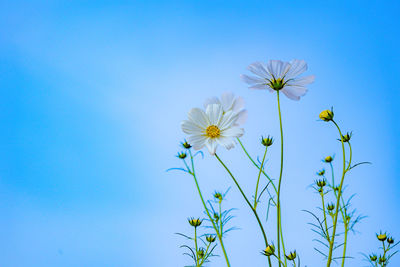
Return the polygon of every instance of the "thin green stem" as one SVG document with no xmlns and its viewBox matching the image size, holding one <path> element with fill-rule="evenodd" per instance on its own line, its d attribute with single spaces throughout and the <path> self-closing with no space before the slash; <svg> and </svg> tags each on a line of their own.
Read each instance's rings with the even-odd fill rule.
<svg viewBox="0 0 400 267">
<path fill-rule="evenodd" d="M 277 239 L 278 241 L 277 246 L 278 254 L 279 260 L 281 256 L 280 249 L 280 240 L 281 220 L 281 212 L 280 195 L 280 191 L 282 182 L 283 168 L 283 133 L 282 120 L 280 104 L 279 91 L 277 91 L 277 98 L 278 110 L 280 127 L 281 147 L 281 158 L 280 171 L 278 184 L 277 197 Z M 286 256 L 285 258 L 285 267 L 286 265 Z M 279 262 L 279 266 L 281 266 L 281 262 Z M 285 251 L 282 252 L 285 254 Z"/>
<path fill-rule="evenodd" d="M 345 229 L 344 244 L 342 258 L 342 263 L 341 267 L 344 267 L 346 253 L 347 245 L 348 230 L 348 226 L 346 221 L 345 223 Z"/>
<path fill-rule="evenodd" d="M 386 249 L 384 241 L 382 241 L 383 245 L 384 254 L 383 255 L 383 259 L 385 259 L 385 260 L 382 265 L 382 266 L 386 266 L 386 254 L 389 249 L 389 247 Z M 389 245 L 390 247 L 390 244 Z"/>
<path fill-rule="evenodd" d="M 319 194 L 321 195 L 322 203 L 323 214 L 324 216 L 325 227 L 327 239 L 328 242 L 330 242 L 329 230 L 328 229 L 326 216 L 326 212 L 324 199 L 324 195 L 323 191 Z"/>
<path fill-rule="evenodd" d="M 330 164 L 332 177 L 332 188 L 333 190 L 335 186 L 334 175 L 334 171 L 332 162 L 328 163 Z"/>
<path fill-rule="evenodd" d="M 265 150 L 261 164 L 258 175 L 256 187 L 254 199 L 254 209 L 256 209 L 258 203 L 257 198 L 258 189 L 259 185 L 260 178 L 263 168 L 267 152 L 267 150 L 268 146 L 266 146 Z"/>
<path fill-rule="evenodd" d="M 249 154 L 245 148 L 243 144 L 239 138 L 237 138 L 238 141 L 241 147 L 245 153 L 246 155 L 250 160 L 253 164 L 255 166 L 259 169 L 261 168 L 257 165 L 257 164 Z M 275 193 L 277 193 L 277 189 L 274 183 L 273 182 L 273 181 L 263 169 L 262 172 L 264 175 L 269 181 L 273 186 L 275 191 Z"/>
<path fill-rule="evenodd" d="M 221 236 L 223 233 L 223 226 L 221 218 L 222 214 L 222 210 L 221 205 L 222 205 L 222 201 L 219 201 L 219 216 L 220 230 Z"/>
<path fill-rule="evenodd" d="M 216 153 L 215 156 L 231 177 L 234 182 L 245 200 L 248 205 L 252 211 L 257 220 L 257 221 L 262 232 L 263 237 L 265 242 L 266 247 L 269 245 L 268 242 L 265 232 L 265 231 L 257 213 L 257 211 L 255 210 L 243 191 L 239 184 L 231 172 L 228 168 L 222 161 Z M 269 266 L 272 267 L 270 257 L 268 257 Z"/>
<path fill-rule="evenodd" d="M 349 159 L 349 161 L 348 166 L 346 170 L 346 171 L 350 170 L 351 166 L 352 158 L 352 149 L 350 141 L 348 141 L 349 149 L 349 156 L 350 154 Z"/>
<path fill-rule="evenodd" d="M 280 265 L 281 262 L 284 266 L 286 264 L 284 263 L 283 263 L 281 259 L 275 254 L 274 255 L 277 259 Z"/>
<path fill-rule="evenodd" d="M 284 238 L 283 238 L 282 223 L 280 226 L 280 235 L 282 244 L 282 248 L 284 256 L 285 262 L 285 266 L 287 266 L 287 263 L 285 255 L 286 255 L 285 252 Z"/>
<path fill-rule="evenodd" d="M 343 171 L 341 180 L 338 192 L 337 200 L 336 204 L 336 208 L 333 221 L 333 225 L 332 236 L 329 248 L 329 254 L 328 256 L 327 267 L 331 266 L 333 250 L 334 246 L 334 242 L 336 234 L 338 216 L 340 203 L 340 199 L 341 197 L 344 180 L 346 172 L 345 148 L 344 146 L 343 137 L 340 128 L 334 120 L 331 121 L 334 123 L 337 128 L 339 133 L 342 146 L 343 158 Z"/>
<path fill-rule="evenodd" d="M 205 260 L 208 256 L 207 255 L 209 248 L 211 244 L 212 243 L 208 243 L 207 248 L 206 246 L 206 250 L 204 256 L 199 264 L 200 267 L 201 267 Z"/>
<path fill-rule="evenodd" d="M 214 221 L 210 214 L 203 197 L 197 179 L 195 172 L 193 158 L 191 151 L 189 150 L 191 161 L 192 168 L 191 172 L 190 169 L 188 170 L 193 177 L 202 203 L 207 215 L 209 218 L 210 222 L 211 222 L 219 240 L 224 256 L 227 266 L 230 267 L 229 259 L 228 258 L 225 248 L 222 238 L 222 233 L 219 233 L 217 226 L 216 226 Z"/>
<path fill-rule="evenodd" d="M 199 266 L 198 250 L 197 239 L 197 227 L 195 227 L 195 233 L 194 240 L 195 244 L 196 258 L 196 266 Z"/>
</svg>

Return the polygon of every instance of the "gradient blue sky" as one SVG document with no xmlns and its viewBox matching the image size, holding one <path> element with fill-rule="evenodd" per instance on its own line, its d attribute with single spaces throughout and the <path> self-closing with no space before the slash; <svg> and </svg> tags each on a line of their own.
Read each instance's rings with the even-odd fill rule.
<svg viewBox="0 0 400 267">
<path fill-rule="evenodd" d="M 309 62 L 309 73 L 317 76 L 307 95 L 299 102 L 282 100 L 286 147 L 283 199 L 283 220 L 288 249 L 296 249 L 307 267 L 320 266 L 322 259 L 313 249 L 315 236 L 307 225 L 312 219 L 300 210 L 316 208 L 319 198 L 308 187 L 315 178 L 315 172 L 322 167 L 321 157 L 341 151 L 333 126 L 316 120 L 320 110 L 334 106 L 337 120 L 345 130 L 353 130 L 354 160 L 374 163 L 354 170 L 348 177 L 348 191 L 358 193 L 352 204 L 367 217 L 357 228 L 360 233 L 350 236 L 350 266 L 366 266 L 358 252 L 371 252 L 378 246 L 375 231 L 387 230 L 400 240 L 400 193 L 398 151 L 400 147 L 398 106 L 400 98 L 398 78 L 400 72 L 399 3 L 395 1 L 91 1 L 0 1 L 0 252 L 0 266 L 133 266 L 137 267 L 182 266 L 188 263 L 179 246 L 183 240 L 173 233 L 180 232 L 191 233 L 185 218 L 202 215 L 202 210 L 192 179 L 180 173 L 165 173 L 166 168 L 180 166 L 175 156 L 183 136 L 179 124 L 191 107 L 202 105 L 203 99 L 229 90 L 245 98 L 249 115 L 244 140 L 253 156 L 261 154 L 262 148 L 258 142 L 261 134 L 279 135 L 275 96 L 266 92 L 248 90 L 239 78 L 248 64 L 259 60 L 300 58 Z M 234 224 L 242 229 L 229 234 L 226 242 L 233 266 L 265 266 L 265 258 L 259 254 L 264 245 L 255 222 L 236 189 L 232 188 L 227 201 L 227 207 L 239 207 Z M 199 162 L 199 179 L 205 194 L 210 197 L 214 189 L 225 190 L 232 183 L 213 157 L 207 156 Z M 257 175 L 238 148 L 228 152 L 220 150 L 222 156 L 249 194 L 253 189 Z M 273 176 L 278 172 L 279 142 L 272 147 L 267 169 Z M 223 258 L 216 258 L 211 266 L 223 266 Z M 396 256 L 391 266 L 400 266 L 400 256 Z M 267 232 L 273 233 L 272 224 L 267 227 Z"/>
</svg>

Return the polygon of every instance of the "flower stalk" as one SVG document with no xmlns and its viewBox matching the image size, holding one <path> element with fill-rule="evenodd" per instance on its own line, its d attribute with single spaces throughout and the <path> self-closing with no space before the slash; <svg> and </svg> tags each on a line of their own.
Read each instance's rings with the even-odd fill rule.
<svg viewBox="0 0 400 267">
<path fill-rule="evenodd" d="M 193 157 L 193 156 L 190 150 L 189 151 L 192 169 L 188 168 L 188 172 L 193 176 L 196 186 L 199 195 L 204 208 L 209 219 L 216 233 L 220 243 L 224 256 L 227 266 L 230 267 L 230 263 L 228 257 L 222 238 L 222 232 L 219 232 L 219 231 L 214 221 L 214 220 L 210 214 L 205 202 L 202 194 L 200 188 L 195 172 Z"/>
<path fill-rule="evenodd" d="M 336 208 L 333 218 L 333 224 L 332 237 L 329 243 L 329 251 L 327 263 L 327 267 L 331 265 L 332 260 L 332 256 L 334 247 L 334 243 L 336 235 L 338 216 L 340 205 L 340 201 L 342 194 L 343 185 L 346 172 L 347 172 L 346 165 L 344 139 L 342 134 L 340 128 L 336 122 L 332 119 L 331 121 L 333 122 L 337 129 L 339 133 L 341 143 L 342 147 L 343 161 L 343 165 L 342 176 L 340 184 L 337 195 Z"/>
<path fill-rule="evenodd" d="M 277 198 L 277 251 L 279 259 L 280 259 L 281 255 L 280 250 L 280 241 L 282 241 L 283 254 L 285 254 L 284 244 L 282 231 L 281 218 L 281 206 L 280 199 L 281 195 L 280 193 L 282 181 L 283 169 L 283 131 L 282 120 L 280 104 L 279 91 L 277 91 L 277 99 L 278 109 L 280 128 L 281 145 L 280 170 L 278 183 Z M 287 265 L 285 256 L 285 266 Z M 279 266 L 281 266 L 281 262 L 279 260 Z"/>
<path fill-rule="evenodd" d="M 268 247 L 268 242 L 266 234 L 262 224 L 259 218 L 258 214 L 256 210 L 252 205 L 245 194 L 237 181 L 229 169 L 223 162 L 216 153 L 215 156 L 231 177 L 234 182 L 239 190 L 243 197 L 255 216 L 258 223 L 264 239 L 266 247 L 267 245 Z M 270 267 L 272 266 L 271 263 L 270 256 L 268 256 L 268 262 Z"/>
</svg>

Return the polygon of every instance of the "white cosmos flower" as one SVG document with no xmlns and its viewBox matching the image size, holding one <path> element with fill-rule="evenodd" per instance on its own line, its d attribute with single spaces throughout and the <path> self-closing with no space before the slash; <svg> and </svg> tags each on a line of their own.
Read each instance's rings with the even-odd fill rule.
<svg viewBox="0 0 400 267">
<path fill-rule="evenodd" d="M 254 89 L 266 89 L 271 92 L 280 90 L 289 98 L 293 100 L 299 100 L 307 91 L 306 85 L 312 83 L 316 77 L 312 75 L 313 76 L 298 77 L 307 70 L 307 63 L 303 60 L 295 59 L 289 62 L 285 62 L 278 60 L 270 60 L 266 65 L 261 62 L 256 62 L 248 66 L 248 69 L 258 77 L 253 76 L 241 75 L 241 78 L 250 85 L 249 88 Z"/>
<path fill-rule="evenodd" d="M 188 120 L 182 121 L 181 126 L 183 131 L 189 135 L 188 140 L 194 149 L 198 150 L 206 146 L 211 154 L 214 155 L 216 151 L 217 146 L 221 145 L 228 149 L 234 148 L 235 143 L 235 139 L 242 136 L 244 134 L 244 130 L 237 125 L 238 113 L 231 110 L 224 113 L 222 105 L 218 104 L 209 104 L 206 109 L 206 111 L 196 108 L 191 109 L 188 114 Z"/>
<path fill-rule="evenodd" d="M 235 98 L 234 94 L 231 92 L 224 92 L 221 96 L 221 98 L 214 97 L 206 99 L 205 103 L 204 104 L 204 109 L 205 107 L 206 109 L 209 104 L 219 104 L 223 107 L 223 112 L 225 113 L 229 111 L 233 111 L 238 114 L 237 124 L 240 125 L 245 123 L 247 119 L 248 113 L 246 109 L 244 109 L 245 103 L 243 98 L 239 97 Z"/>
</svg>

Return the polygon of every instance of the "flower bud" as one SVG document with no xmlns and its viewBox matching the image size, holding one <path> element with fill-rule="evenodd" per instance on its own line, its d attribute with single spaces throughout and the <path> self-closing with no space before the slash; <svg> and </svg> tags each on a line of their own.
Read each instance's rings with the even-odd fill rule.
<svg viewBox="0 0 400 267">
<path fill-rule="evenodd" d="M 206 238 L 207 241 L 211 243 L 215 242 L 216 238 L 216 236 L 214 235 L 207 235 Z"/>
<path fill-rule="evenodd" d="M 214 213 L 213 216 L 216 222 L 220 221 L 219 220 L 219 214 L 218 213 Z"/>
<path fill-rule="evenodd" d="M 334 191 L 338 192 L 340 188 L 341 187 L 337 186 L 333 188 L 334 190 Z"/>
<path fill-rule="evenodd" d="M 272 145 L 273 143 L 273 138 L 268 135 L 266 138 L 262 137 L 261 140 L 261 144 L 267 147 Z"/>
<path fill-rule="evenodd" d="M 178 153 L 177 157 L 181 159 L 185 159 L 187 156 L 188 155 L 184 152 L 179 152 L 181 153 Z"/>
<path fill-rule="evenodd" d="M 198 218 L 197 219 L 193 218 L 189 218 L 191 219 L 188 219 L 189 224 L 194 227 L 196 228 L 202 224 L 202 220 Z"/>
<path fill-rule="evenodd" d="M 325 110 L 323 111 L 319 114 L 319 118 L 322 120 L 327 122 L 332 120 L 334 116 L 333 110 Z"/>
<path fill-rule="evenodd" d="M 329 211 L 333 211 L 335 207 L 336 206 L 332 203 L 331 203 L 327 205 L 327 210 Z"/>
<path fill-rule="evenodd" d="M 377 260 L 377 256 L 373 254 L 369 256 L 371 261 L 375 262 Z"/>
<path fill-rule="evenodd" d="M 386 266 L 386 262 L 387 260 L 385 256 L 379 256 L 379 264 L 383 265 L 381 266 Z"/>
<path fill-rule="evenodd" d="M 263 251 L 263 253 L 265 256 L 270 256 L 274 255 L 275 249 L 274 245 L 272 244 L 270 245 L 266 246 L 268 247 Z"/>
<path fill-rule="evenodd" d="M 349 133 L 348 131 L 345 135 L 342 135 L 342 138 L 343 142 L 349 142 L 352 136 L 352 132 Z M 341 139 L 337 139 L 340 141 L 341 141 Z"/>
<path fill-rule="evenodd" d="M 296 255 L 296 250 L 292 252 L 288 255 L 286 255 L 286 258 L 291 261 L 292 261 L 296 258 L 297 254 Z"/>
<path fill-rule="evenodd" d="M 387 242 L 390 244 L 393 244 L 394 243 L 394 239 L 392 237 L 388 237 L 390 238 L 387 238 Z"/>
<path fill-rule="evenodd" d="M 327 156 L 327 158 L 326 156 L 324 160 L 322 160 L 326 163 L 329 163 L 333 161 L 333 157 L 331 156 Z"/>
<path fill-rule="evenodd" d="M 325 169 L 323 169 L 319 171 L 318 170 L 317 175 L 322 176 L 325 174 Z"/>
<path fill-rule="evenodd" d="M 189 149 L 192 147 L 186 140 L 183 142 L 181 142 L 181 145 L 184 147 L 182 148 Z"/>
<path fill-rule="evenodd" d="M 204 248 L 199 248 L 199 250 L 197 252 L 198 258 L 200 259 L 204 258 L 205 254 Z"/>
<path fill-rule="evenodd" d="M 223 197 L 221 193 L 219 192 L 215 192 L 214 194 L 214 198 L 219 200 L 220 201 L 224 200 L 223 199 Z"/>
<path fill-rule="evenodd" d="M 315 183 L 316 183 L 318 187 L 323 188 L 325 185 L 326 187 L 326 180 L 324 179 L 320 180 L 316 180 Z"/>
<path fill-rule="evenodd" d="M 381 233 L 378 235 L 379 234 L 376 235 L 379 241 L 384 241 L 388 238 L 387 237 L 386 233 Z"/>
</svg>

